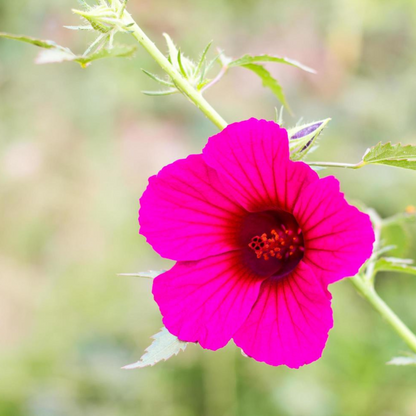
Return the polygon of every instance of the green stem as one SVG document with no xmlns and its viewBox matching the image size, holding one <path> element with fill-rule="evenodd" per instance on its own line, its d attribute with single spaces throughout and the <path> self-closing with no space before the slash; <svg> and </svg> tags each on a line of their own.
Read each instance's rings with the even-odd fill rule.
<svg viewBox="0 0 416 416">
<path fill-rule="evenodd" d="M 327 167 L 336 167 L 352 169 L 358 169 L 364 166 L 365 166 L 365 162 L 361 162 L 357 164 L 342 163 L 330 162 L 311 162 L 307 161 L 308 165 L 312 166 Z"/>
<path fill-rule="evenodd" d="M 200 92 L 195 89 L 174 67 L 165 56 L 147 36 L 135 22 L 129 29 L 138 41 L 155 60 L 160 66 L 172 79 L 175 84 L 215 125 L 221 130 L 227 126 L 227 123 L 205 99 Z M 126 21 L 133 22 L 133 21 L 129 13 L 126 10 L 123 15 L 127 17 Z"/>
<path fill-rule="evenodd" d="M 356 289 L 391 326 L 396 332 L 406 343 L 413 352 L 416 352 L 416 337 L 414 334 L 400 319 L 379 296 L 372 285 L 366 282 L 358 275 L 357 275 L 349 279 Z"/>
</svg>

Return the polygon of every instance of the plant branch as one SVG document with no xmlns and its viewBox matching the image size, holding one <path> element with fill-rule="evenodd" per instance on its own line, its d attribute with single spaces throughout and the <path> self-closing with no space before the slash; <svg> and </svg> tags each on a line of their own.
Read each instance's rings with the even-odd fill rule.
<svg viewBox="0 0 416 416">
<path fill-rule="evenodd" d="M 201 93 L 202 93 L 213 86 L 221 80 L 222 78 L 226 73 L 228 69 L 228 66 L 223 66 L 221 69 L 221 70 L 215 78 L 204 87 L 202 88 Z"/>
<path fill-rule="evenodd" d="M 195 89 L 173 66 L 165 56 L 148 37 L 137 24 L 132 19 L 130 14 L 126 11 L 124 11 L 124 19 L 128 22 L 127 24 L 134 22 L 128 29 L 137 40 L 155 60 L 160 66 L 171 78 L 180 91 L 184 94 L 221 130 L 227 126 L 227 123 L 205 99 L 200 92 Z"/>
<path fill-rule="evenodd" d="M 362 162 L 355 164 L 344 163 L 328 162 L 311 162 L 307 161 L 308 165 L 312 166 L 327 167 L 335 167 L 353 169 L 358 169 L 364 166 L 365 166 L 366 163 L 362 161 Z"/>
<path fill-rule="evenodd" d="M 416 336 L 401 320 L 379 296 L 370 282 L 366 282 L 360 275 L 356 275 L 348 280 L 354 285 L 356 289 L 373 307 L 386 321 L 405 342 L 413 352 L 416 352 Z"/>
</svg>

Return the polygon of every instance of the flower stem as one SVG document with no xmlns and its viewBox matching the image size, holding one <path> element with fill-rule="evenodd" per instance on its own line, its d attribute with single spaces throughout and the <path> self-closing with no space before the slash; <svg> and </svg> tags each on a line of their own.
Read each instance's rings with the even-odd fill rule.
<svg viewBox="0 0 416 416">
<path fill-rule="evenodd" d="M 311 162 L 307 161 L 308 165 L 312 166 L 329 167 L 336 167 L 354 169 L 358 169 L 364 166 L 365 166 L 366 163 L 362 161 L 362 162 L 355 164 L 344 163 L 328 162 Z"/>
<path fill-rule="evenodd" d="M 414 334 L 400 319 L 379 296 L 372 285 L 364 280 L 359 274 L 349 279 L 358 291 L 373 307 L 390 325 L 412 350 L 414 352 L 416 352 L 416 337 Z"/>
<path fill-rule="evenodd" d="M 171 78 L 180 91 L 188 97 L 206 116 L 209 119 L 221 130 L 227 126 L 227 123 L 205 99 L 200 92 L 195 89 L 174 67 L 165 56 L 148 37 L 135 22 L 129 29 L 132 34 L 161 67 Z M 129 22 L 133 22 L 133 21 L 129 13 L 125 10 L 124 14 Z"/>
</svg>

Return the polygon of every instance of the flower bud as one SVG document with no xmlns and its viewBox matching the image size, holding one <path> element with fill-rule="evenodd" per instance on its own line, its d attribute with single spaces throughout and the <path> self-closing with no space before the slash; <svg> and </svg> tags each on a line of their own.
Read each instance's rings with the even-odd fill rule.
<svg viewBox="0 0 416 416">
<path fill-rule="evenodd" d="M 331 119 L 329 118 L 324 120 L 318 121 L 288 129 L 289 145 L 290 152 L 292 160 L 299 160 L 303 158 L 314 146 L 318 137 L 323 130 Z"/>
</svg>

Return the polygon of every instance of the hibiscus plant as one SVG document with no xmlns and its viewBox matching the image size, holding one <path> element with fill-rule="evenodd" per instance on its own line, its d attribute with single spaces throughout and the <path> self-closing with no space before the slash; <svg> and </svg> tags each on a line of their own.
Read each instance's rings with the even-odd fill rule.
<svg viewBox="0 0 416 416">
<path fill-rule="evenodd" d="M 121 32 L 132 35 L 160 66 L 166 76 L 143 72 L 162 86 L 160 90 L 144 92 L 149 95 L 184 94 L 221 132 L 210 138 L 201 153 L 174 162 L 149 179 L 149 184 L 140 201 L 140 232 L 158 254 L 177 263 L 168 271 L 135 273 L 138 277 L 153 278 L 153 294 L 163 316 L 164 328 L 154 336 L 154 341 L 139 361 L 124 368 L 145 367 L 167 359 L 185 349 L 188 343 L 199 343 L 201 347 L 213 350 L 224 347 L 232 338 L 244 355 L 271 365 L 285 365 L 296 368 L 317 360 L 321 355 L 333 324 L 329 285 L 346 277 L 411 349 L 407 356 L 394 358 L 390 363 L 399 365 L 416 364 L 416 336 L 377 294 L 374 284 L 378 271 L 389 271 L 416 274 L 412 260 L 390 257 L 388 252 L 394 248 L 382 239 L 384 227 L 415 219 L 416 211 L 414 207 L 384 220 L 371 208 L 350 206 L 340 189 L 339 181 L 333 176 L 317 175 L 329 167 L 356 169 L 372 164 L 416 170 L 416 146 L 380 142 L 369 149 L 357 163 L 304 161 L 309 152 L 318 145 L 317 138 L 331 119 L 327 119 L 286 129 L 282 127 L 282 111 L 271 121 L 251 119 L 228 125 L 204 97 L 204 92 L 235 67 L 245 68 L 255 73 L 287 110 L 291 112 L 281 86 L 263 64 L 280 63 L 309 72 L 314 70 L 289 58 L 266 55 L 247 55 L 233 60 L 219 50 L 212 59 L 208 59 L 211 43 L 206 47 L 197 61 L 187 58 L 166 33 L 168 55 L 162 53 L 130 15 L 123 0 L 100 0 L 93 6 L 81 0 L 82 10 L 74 10 L 84 21 L 85 25 L 67 28 L 96 32 L 97 38 L 81 56 L 52 41 L 4 33 L 0 36 L 29 43 L 42 48 L 35 61 L 40 64 L 73 61 L 86 68 L 95 60 L 111 57 L 131 57 L 137 47 L 115 44 L 115 36 Z M 210 79 L 214 66 L 219 66 L 218 73 Z"/>
</svg>

